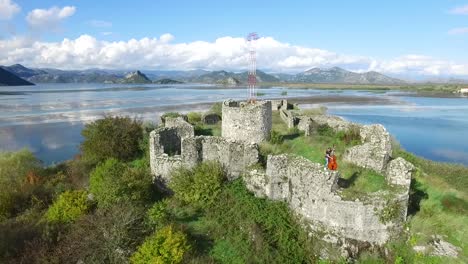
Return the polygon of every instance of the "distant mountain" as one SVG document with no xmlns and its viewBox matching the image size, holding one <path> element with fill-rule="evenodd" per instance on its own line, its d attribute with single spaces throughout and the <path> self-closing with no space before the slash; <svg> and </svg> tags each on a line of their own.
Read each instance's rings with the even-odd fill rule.
<svg viewBox="0 0 468 264">
<path fill-rule="evenodd" d="M 15 65 L 7 66 L 2 66 L 2 68 L 14 74 L 19 77 L 24 78 L 29 78 L 33 76 L 42 74 L 46 74 L 47 72 L 44 71 L 39 69 L 35 69 L 27 68 L 20 64 L 13 64 Z"/>
<path fill-rule="evenodd" d="M 123 78 L 119 80 L 118 79 L 118 83 L 124 83 L 131 84 L 129 83 L 137 84 L 148 83 L 152 83 L 152 81 L 144 74 L 137 70 L 138 71 L 134 72 L 128 74 Z"/>
<path fill-rule="evenodd" d="M 290 81 L 294 82 L 313 83 L 327 83 L 360 84 L 401 84 L 405 82 L 398 79 L 392 78 L 374 71 L 363 73 L 357 73 L 345 70 L 341 68 L 337 67 L 327 69 L 315 68 L 306 71 L 302 73 L 296 74 Z"/>
<path fill-rule="evenodd" d="M 219 80 L 215 83 L 220 84 L 226 86 L 236 86 L 241 84 L 241 82 L 237 79 L 233 77 L 227 77 L 227 78 L 220 80 Z"/>
<path fill-rule="evenodd" d="M 175 80 L 174 80 L 167 78 L 163 78 L 165 79 L 161 79 L 159 80 L 153 81 L 153 83 L 158 84 L 182 84 L 183 82 Z"/>
<path fill-rule="evenodd" d="M 222 70 L 224 71 L 216 71 L 210 72 L 194 78 L 190 79 L 191 82 L 210 83 L 222 83 L 228 79 L 232 81 L 235 80 L 241 83 L 247 83 L 248 77 L 248 72 L 237 73 L 229 72 Z M 258 82 L 278 82 L 279 79 L 262 71 L 257 70 L 256 77 Z"/>
<path fill-rule="evenodd" d="M 186 71 L 173 71 L 145 70 L 145 74 L 138 71 L 126 76 L 129 74 L 122 70 L 108 70 L 98 69 L 76 70 L 63 70 L 46 68 L 42 69 L 34 69 L 25 67 L 19 64 L 3 67 L 3 68 L 31 82 L 38 83 L 148 83 L 152 82 L 157 83 L 172 84 L 180 82 L 193 83 L 200 83 L 223 84 L 233 85 L 246 84 L 248 80 L 248 72 L 236 73 L 222 70 L 220 71 L 208 71 L 199 69 Z M 348 71 L 338 67 L 328 68 L 330 69 L 315 68 L 296 74 L 275 73 L 269 74 L 257 69 L 256 77 L 258 83 L 296 82 L 297 83 L 325 83 L 348 84 L 401 84 L 406 82 L 373 71 L 364 73 L 359 73 Z M 445 80 L 445 82 L 454 83 L 463 83 L 463 80 Z"/>
<path fill-rule="evenodd" d="M 5 69 L 0 67 L 0 86 L 13 86 L 30 85 L 34 85 L 34 84 L 23 79 L 17 76 L 11 72 L 6 70 Z"/>
</svg>

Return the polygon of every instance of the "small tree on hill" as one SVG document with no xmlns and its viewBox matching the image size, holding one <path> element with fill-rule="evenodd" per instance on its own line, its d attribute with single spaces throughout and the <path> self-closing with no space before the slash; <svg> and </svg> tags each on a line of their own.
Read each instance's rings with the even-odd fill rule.
<svg viewBox="0 0 468 264">
<path fill-rule="evenodd" d="M 128 117 L 106 117 L 90 124 L 86 125 L 82 132 L 84 140 L 81 146 L 84 159 L 96 163 L 101 162 L 109 158 L 115 158 L 122 161 L 129 161 L 141 154 L 139 144 L 143 137 L 143 133 L 140 121 L 132 119 Z"/>
</svg>

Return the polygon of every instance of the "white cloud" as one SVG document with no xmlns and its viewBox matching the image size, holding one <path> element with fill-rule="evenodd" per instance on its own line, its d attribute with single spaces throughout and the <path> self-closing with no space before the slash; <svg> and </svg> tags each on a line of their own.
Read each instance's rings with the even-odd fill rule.
<svg viewBox="0 0 468 264">
<path fill-rule="evenodd" d="M 468 5 L 464 5 L 464 6 L 457 7 L 452 9 L 450 12 L 450 13 L 455 14 L 468 15 Z"/>
<path fill-rule="evenodd" d="M 453 35 L 455 35 L 468 34 L 468 27 L 465 27 L 461 28 L 455 28 L 448 31 L 448 34 Z"/>
<path fill-rule="evenodd" d="M 71 16 L 75 13 L 76 9 L 74 6 L 67 6 L 60 8 L 55 6 L 48 9 L 35 9 L 28 13 L 26 17 L 27 22 L 32 28 L 39 29 L 49 29 L 53 30 L 57 29 L 61 21 Z"/>
<path fill-rule="evenodd" d="M 55 67 L 65 69 L 103 68 L 116 69 L 161 69 L 166 70 L 175 69 L 184 70 L 200 68 L 210 70 L 218 70 L 222 69 L 238 71 L 247 70 L 248 58 L 246 41 L 242 38 L 228 37 L 217 38 L 214 42 L 198 41 L 186 43 L 173 43 L 174 37 L 170 34 L 164 34 L 157 38 L 131 39 L 127 41 L 104 41 L 88 35 L 83 35 L 75 39 L 65 39 L 60 42 L 45 42 L 17 37 L 0 41 L 0 65 L 8 65 L 16 63 L 21 63 L 33 67 Z M 270 37 L 259 38 L 257 43 L 258 57 L 257 65 L 259 69 L 278 72 L 297 72 L 316 67 L 328 67 L 339 66 L 349 70 L 362 72 L 372 70 L 393 74 L 411 74 L 435 76 L 442 75 L 468 75 L 468 64 L 462 64 L 420 55 L 407 55 L 388 60 L 380 60 L 370 57 L 345 55 L 326 50 L 294 45 L 278 41 Z"/>
<path fill-rule="evenodd" d="M 99 20 L 92 20 L 88 21 L 88 24 L 93 27 L 101 28 L 105 28 L 112 27 L 112 23 L 107 21 Z"/>
<path fill-rule="evenodd" d="M 0 20 L 7 20 L 11 19 L 14 15 L 20 11 L 21 9 L 17 4 L 10 0 L 0 0 Z"/>
</svg>

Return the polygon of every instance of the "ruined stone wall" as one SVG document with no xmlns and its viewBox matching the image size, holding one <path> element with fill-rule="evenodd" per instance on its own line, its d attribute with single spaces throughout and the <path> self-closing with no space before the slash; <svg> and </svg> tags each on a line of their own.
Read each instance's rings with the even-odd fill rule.
<svg viewBox="0 0 468 264">
<path fill-rule="evenodd" d="M 405 192 L 394 201 L 401 204 L 400 215 L 401 217 L 385 224 L 379 219 L 379 214 L 388 202 L 376 196 L 372 203 L 367 204 L 359 201 L 345 201 L 335 192 L 339 175 L 337 172 L 323 171 L 323 165 L 309 161 L 303 158 L 290 155 L 277 155 L 268 157 L 266 172 L 254 171 L 245 176 L 246 186 L 258 196 L 287 202 L 292 209 L 315 227 L 320 226 L 336 234 L 349 238 L 378 244 L 382 244 L 386 242 L 394 230 L 401 230 L 401 223 L 405 220 L 408 196 Z"/>
<path fill-rule="evenodd" d="M 369 125 L 361 126 L 360 133 L 362 144 L 357 146 L 352 147 L 346 150 L 343 156 L 343 159 L 348 162 L 355 164 L 361 167 L 372 169 L 378 172 L 384 173 L 388 162 L 391 160 L 392 152 L 391 140 L 390 135 L 382 125 L 378 124 L 374 125 Z"/>
<path fill-rule="evenodd" d="M 298 122 L 297 118 L 295 118 L 293 111 L 290 111 L 282 109 L 280 111 L 280 116 L 283 121 L 284 122 L 285 122 L 288 128 L 292 128 L 296 126 Z"/>
<path fill-rule="evenodd" d="M 282 110 L 280 109 L 286 110 L 291 109 L 289 108 L 293 106 L 291 106 L 286 99 L 283 99 L 279 100 L 271 100 L 272 111 L 273 110 L 274 111 Z"/>
<path fill-rule="evenodd" d="M 207 161 L 218 161 L 225 169 L 229 179 L 234 179 L 238 177 L 243 173 L 247 171 L 247 168 L 259 162 L 259 157 L 258 146 L 255 144 L 220 137 L 204 136 L 196 136 L 198 137 L 184 139 L 182 142 L 182 156 L 184 163 L 189 166 L 193 166 L 200 162 Z"/>
<path fill-rule="evenodd" d="M 173 118 L 168 117 L 165 121 L 165 127 L 168 128 L 175 128 L 177 129 L 177 133 L 180 137 L 181 138 L 194 137 L 194 129 L 192 125 L 186 121 L 183 117 L 179 117 Z"/>
<path fill-rule="evenodd" d="M 222 111 L 222 137 L 254 143 L 259 143 L 269 139 L 272 126 L 272 118 L 271 101 L 258 101 L 254 103 L 237 102 L 228 100 L 228 101 L 223 102 Z"/>
<path fill-rule="evenodd" d="M 151 132 L 149 137 L 150 159 L 150 163 L 151 171 L 155 179 L 157 179 L 160 181 L 165 182 L 169 179 L 171 170 L 176 167 L 182 164 L 180 155 L 171 155 L 174 154 L 180 154 L 181 150 L 181 140 L 180 136 L 178 136 L 176 128 L 167 128 L 163 127 L 155 130 Z"/>
</svg>

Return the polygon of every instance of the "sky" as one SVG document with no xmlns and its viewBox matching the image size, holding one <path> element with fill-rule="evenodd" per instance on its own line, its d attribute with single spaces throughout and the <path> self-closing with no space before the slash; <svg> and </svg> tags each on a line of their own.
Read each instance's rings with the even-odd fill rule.
<svg viewBox="0 0 468 264">
<path fill-rule="evenodd" d="M 297 73 L 315 67 L 327 68 L 337 66 L 350 70 L 361 72 L 373 70 L 396 76 L 437 78 L 442 77 L 468 77 L 468 0 L 445 0 L 339 1 L 335 0 L 321 1 L 260 1 L 248 0 L 226 1 L 182 0 L 160 1 L 132 1 L 44 0 L 38 1 L 0 0 L 0 66 L 20 63 L 29 67 L 48 67 L 64 69 L 102 68 L 107 69 L 187 70 L 196 69 L 241 71 L 248 68 L 248 52 L 245 36 L 250 32 L 257 32 L 260 37 L 255 43 L 258 57 L 258 68 L 271 72 Z"/>
</svg>

